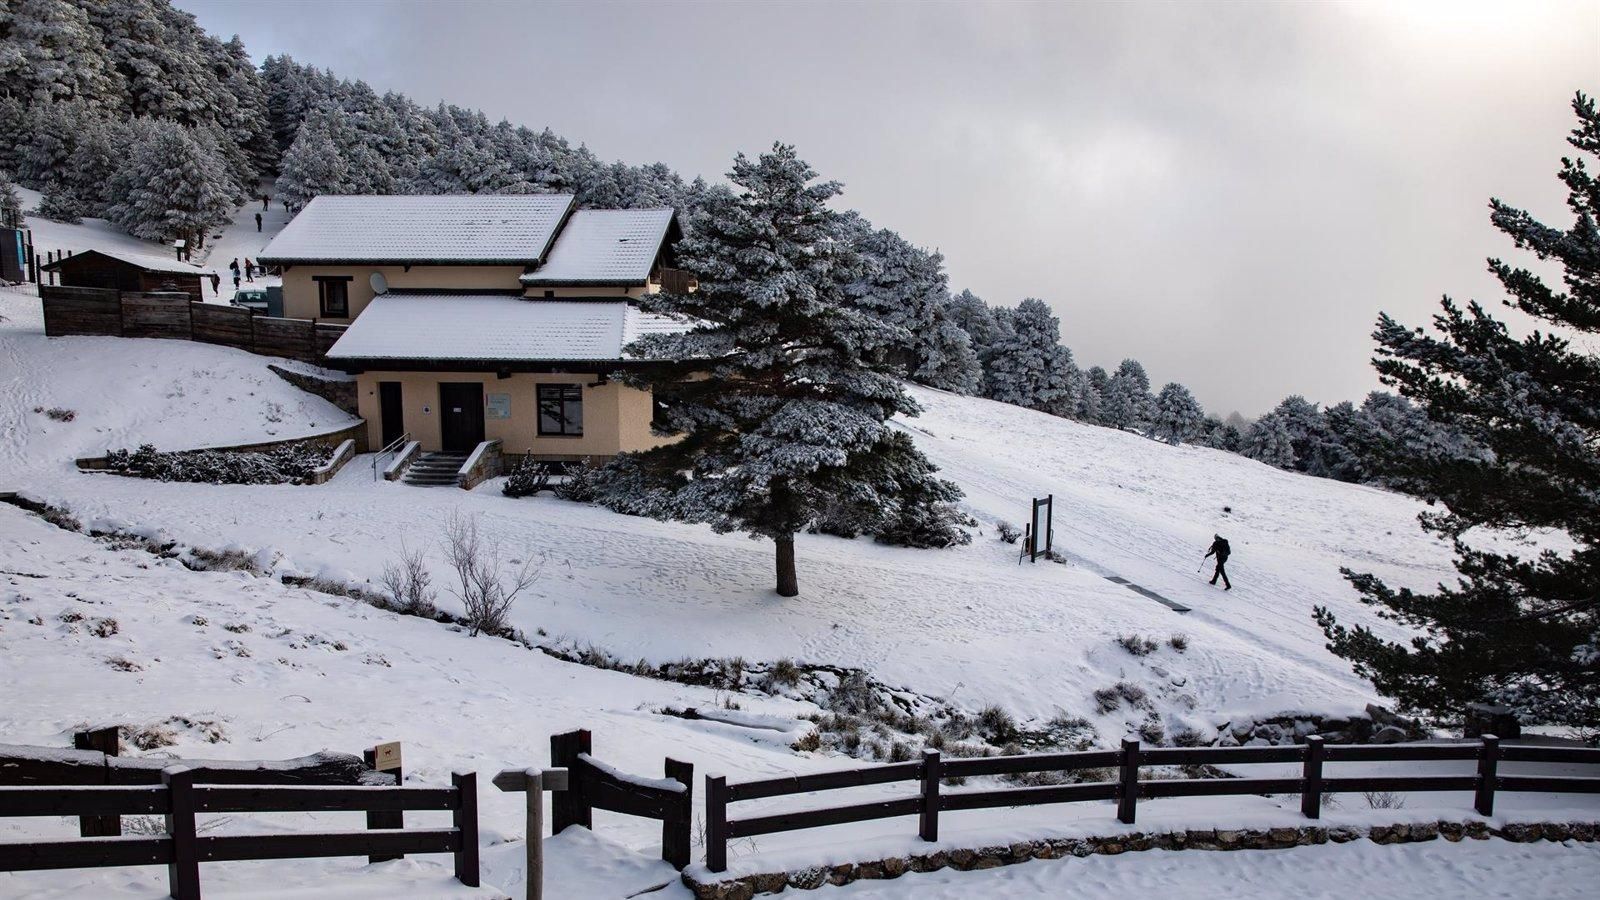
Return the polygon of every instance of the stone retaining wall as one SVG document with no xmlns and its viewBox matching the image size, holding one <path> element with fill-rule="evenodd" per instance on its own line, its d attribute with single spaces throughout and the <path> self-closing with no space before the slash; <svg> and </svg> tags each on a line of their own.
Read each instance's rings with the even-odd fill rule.
<svg viewBox="0 0 1600 900">
<path fill-rule="evenodd" d="M 787 889 L 805 890 L 869 879 L 893 879 L 909 872 L 928 872 L 948 868 L 963 870 L 988 869 L 1040 859 L 1110 855 L 1155 849 L 1172 850 L 1216 850 L 1279 849 L 1367 839 L 1380 844 L 1420 842 L 1442 838 L 1454 842 L 1466 839 L 1483 840 L 1495 836 L 1512 842 L 1596 840 L 1600 825 L 1594 822 L 1509 824 L 1496 828 L 1483 821 L 1442 821 L 1382 826 L 1311 826 L 1230 830 L 1191 830 L 1155 833 L 1133 832 L 1111 836 L 1035 840 L 970 849 L 954 849 L 831 866 L 819 866 L 788 872 L 765 873 L 712 882 L 699 882 L 685 872 L 682 880 L 700 900 L 748 900 L 756 895 L 777 893 Z"/>
</svg>

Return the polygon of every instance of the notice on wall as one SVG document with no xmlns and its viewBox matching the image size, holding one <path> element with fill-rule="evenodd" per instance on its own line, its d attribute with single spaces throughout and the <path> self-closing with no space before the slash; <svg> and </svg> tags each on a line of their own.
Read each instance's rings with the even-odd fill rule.
<svg viewBox="0 0 1600 900">
<path fill-rule="evenodd" d="M 509 394 L 501 393 L 491 393 L 486 395 L 485 400 L 486 417 L 493 419 L 504 419 L 509 418 L 511 410 L 511 400 Z"/>
</svg>

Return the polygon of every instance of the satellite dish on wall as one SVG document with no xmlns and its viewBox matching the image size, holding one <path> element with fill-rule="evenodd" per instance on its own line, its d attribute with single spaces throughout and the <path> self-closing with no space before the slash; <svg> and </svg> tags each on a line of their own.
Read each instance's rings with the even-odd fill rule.
<svg viewBox="0 0 1600 900">
<path fill-rule="evenodd" d="M 386 277 L 380 272 L 374 271 L 369 278 L 370 285 L 375 295 L 383 295 L 387 293 L 389 289 Z"/>
</svg>

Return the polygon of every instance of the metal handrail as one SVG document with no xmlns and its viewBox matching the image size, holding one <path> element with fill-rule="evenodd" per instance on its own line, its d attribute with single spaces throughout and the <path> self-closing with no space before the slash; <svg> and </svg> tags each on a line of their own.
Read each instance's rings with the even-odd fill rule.
<svg viewBox="0 0 1600 900">
<path fill-rule="evenodd" d="M 373 479 L 377 482 L 379 464 L 384 456 L 396 452 L 411 440 L 410 432 L 406 432 L 379 450 L 374 456 L 372 463 Z"/>
</svg>

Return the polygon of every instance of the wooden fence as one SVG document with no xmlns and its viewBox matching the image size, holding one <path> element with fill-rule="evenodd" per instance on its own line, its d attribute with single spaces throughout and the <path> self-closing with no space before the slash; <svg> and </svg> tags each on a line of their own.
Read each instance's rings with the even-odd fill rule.
<svg viewBox="0 0 1600 900">
<path fill-rule="evenodd" d="M 187 294 L 124 292 L 108 289 L 39 285 L 46 332 L 48 336 L 84 335 L 184 339 L 232 347 L 260 354 L 319 362 L 349 326 L 309 320 L 262 316 L 247 308 L 192 302 Z"/>
<path fill-rule="evenodd" d="M 565 791 L 552 795 L 552 833 L 559 833 L 570 824 L 592 829 L 592 811 L 596 808 L 662 821 L 662 858 L 680 870 L 690 863 L 691 841 L 693 764 L 670 759 L 665 760 L 665 779 L 648 779 L 627 775 L 595 760 L 591 754 L 591 733 L 585 729 L 551 736 L 551 765 L 568 771 Z"/>
<path fill-rule="evenodd" d="M 1498 738 L 1486 734 L 1479 742 L 1446 744 L 1325 745 L 1321 737 L 1307 737 L 1305 745 L 1225 748 L 1142 748 L 1136 739 L 1125 739 L 1120 750 L 977 758 L 943 759 L 937 750 L 927 750 L 919 761 L 730 784 L 720 774 L 706 777 L 706 865 L 711 872 L 725 872 L 729 839 L 886 818 L 918 816 L 920 838 L 936 842 L 941 812 L 1116 799 L 1119 821 L 1133 825 L 1140 798 L 1300 793 L 1302 815 L 1319 819 L 1324 794 L 1343 791 L 1473 791 L 1477 813 L 1491 816 L 1497 791 L 1600 793 L 1600 777 L 1498 775 L 1499 761 L 1600 764 L 1600 749 L 1500 745 Z M 850 805 L 729 819 L 728 806 L 739 801 L 898 782 L 918 782 L 917 795 Z M 1071 771 L 1116 769 L 1115 781 L 942 793 L 941 782 L 946 778 Z M 1301 764 L 1297 778 L 1139 779 L 1141 766 L 1192 766 L 1254 763 Z M 1324 764 L 1342 762 L 1415 762 L 1443 760 L 1476 761 L 1474 774 L 1336 777 L 1325 776 Z"/>
<path fill-rule="evenodd" d="M 0 787 L 0 817 L 57 816 L 164 815 L 167 833 L 162 835 L 0 843 L 0 871 L 167 864 L 171 896 L 183 900 L 201 897 L 199 863 L 234 860 L 292 859 L 345 856 L 395 856 L 411 853 L 452 853 L 456 877 L 467 886 L 479 885 L 476 775 L 456 772 L 449 788 L 340 786 L 226 785 L 196 783 L 201 772 L 181 765 L 162 769 L 160 785 L 138 786 Z M 196 831 L 198 813 L 313 812 L 340 811 L 368 812 L 402 810 L 449 810 L 453 820 L 448 828 L 389 828 L 376 830 L 202 836 Z"/>
</svg>

